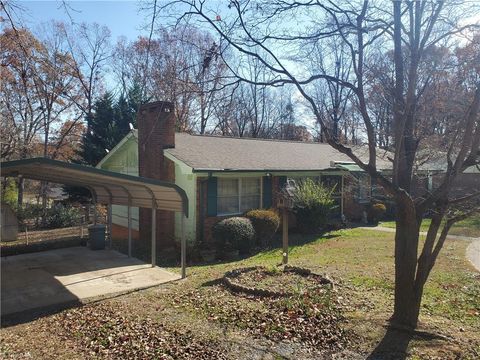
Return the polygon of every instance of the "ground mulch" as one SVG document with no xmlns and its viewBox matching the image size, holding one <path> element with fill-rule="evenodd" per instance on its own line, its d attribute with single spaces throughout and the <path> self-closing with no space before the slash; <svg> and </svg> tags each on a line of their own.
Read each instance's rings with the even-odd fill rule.
<svg viewBox="0 0 480 360">
<path fill-rule="evenodd" d="M 315 274 L 307 273 L 301 273 L 293 271 L 286 271 L 280 268 L 273 268 L 256 267 L 243 270 L 239 269 L 238 273 L 231 279 L 235 283 L 247 288 L 257 289 L 279 294 L 300 294 L 315 291 L 321 291 L 325 286 L 323 279 Z"/>
</svg>

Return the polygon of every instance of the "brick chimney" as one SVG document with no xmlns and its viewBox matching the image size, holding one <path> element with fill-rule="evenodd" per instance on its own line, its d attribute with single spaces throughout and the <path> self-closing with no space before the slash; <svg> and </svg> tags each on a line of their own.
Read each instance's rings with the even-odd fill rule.
<svg viewBox="0 0 480 360">
<path fill-rule="evenodd" d="M 154 179 L 175 182 L 175 170 L 173 162 L 164 157 L 164 149 L 173 148 L 175 145 L 175 120 L 173 103 L 168 102 L 158 101 L 142 105 L 139 109 L 137 116 L 138 138 L 138 154 L 139 176 Z M 157 248 L 163 249 L 174 245 L 174 239 L 175 219 L 174 212 L 161 210 L 157 210 L 157 223 L 156 227 L 157 235 Z M 151 209 L 140 209 L 139 214 L 140 236 L 140 242 L 139 246 L 149 249 L 151 236 Z"/>
</svg>

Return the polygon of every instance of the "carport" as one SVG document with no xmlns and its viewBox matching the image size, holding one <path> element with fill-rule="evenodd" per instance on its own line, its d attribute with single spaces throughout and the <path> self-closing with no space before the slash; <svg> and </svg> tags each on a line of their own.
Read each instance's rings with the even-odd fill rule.
<svg viewBox="0 0 480 360">
<path fill-rule="evenodd" d="M 1 163 L 1 177 L 20 177 L 36 180 L 87 188 L 91 193 L 94 202 L 107 205 L 108 209 L 107 221 L 110 232 L 112 224 L 112 205 L 122 205 L 128 207 L 128 256 L 131 257 L 132 249 L 132 228 L 131 207 L 152 208 L 151 253 L 151 264 L 154 268 L 156 264 L 156 209 L 178 212 L 181 212 L 181 275 L 184 279 L 186 275 L 186 243 L 184 227 L 184 218 L 188 216 L 188 200 L 184 190 L 173 183 L 123 174 L 81 165 L 63 162 L 46 158 L 33 158 L 10 161 Z"/>
</svg>

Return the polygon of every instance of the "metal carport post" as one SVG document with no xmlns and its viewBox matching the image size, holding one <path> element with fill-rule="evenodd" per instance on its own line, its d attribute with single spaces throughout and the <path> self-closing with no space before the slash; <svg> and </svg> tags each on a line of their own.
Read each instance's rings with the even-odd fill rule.
<svg viewBox="0 0 480 360">
<path fill-rule="evenodd" d="M 1 177 L 13 177 L 22 176 L 30 179 L 83 187 L 89 189 L 95 202 L 106 204 L 110 209 L 113 204 L 128 207 L 128 220 L 129 256 L 131 256 L 131 243 L 132 239 L 131 232 L 132 228 L 131 211 L 132 206 L 152 209 L 152 266 L 156 266 L 156 209 L 181 212 L 181 268 L 182 278 L 186 277 L 186 241 L 184 229 L 184 218 L 188 216 L 188 199 L 184 190 L 173 183 L 123 174 L 81 165 L 68 163 L 45 158 L 32 158 L 10 161 L 1 163 Z M 111 214 L 109 221 L 111 225 Z"/>
</svg>

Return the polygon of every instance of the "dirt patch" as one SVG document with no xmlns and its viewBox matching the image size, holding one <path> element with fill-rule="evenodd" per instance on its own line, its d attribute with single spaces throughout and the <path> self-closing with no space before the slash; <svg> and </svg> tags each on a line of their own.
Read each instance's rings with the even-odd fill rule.
<svg viewBox="0 0 480 360">
<path fill-rule="evenodd" d="M 329 289 L 333 288 L 333 282 L 327 277 L 312 273 L 309 269 L 287 266 L 283 268 L 275 267 L 270 268 L 260 267 L 241 268 L 227 272 L 224 277 L 224 282 L 231 290 L 248 294 L 259 296 L 287 297 L 323 289 Z"/>
</svg>

